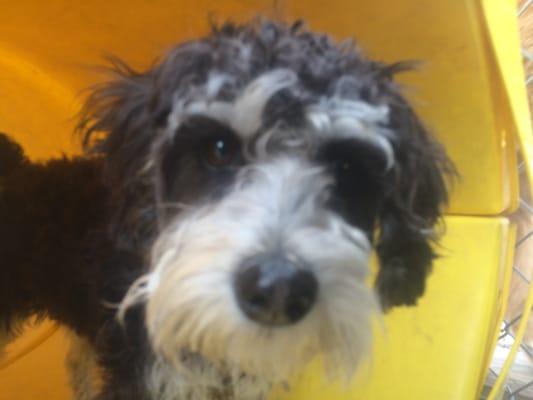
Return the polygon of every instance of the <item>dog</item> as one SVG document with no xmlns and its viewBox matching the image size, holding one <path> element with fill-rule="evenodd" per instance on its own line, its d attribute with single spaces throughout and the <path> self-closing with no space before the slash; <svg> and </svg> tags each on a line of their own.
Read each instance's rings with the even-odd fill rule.
<svg viewBox="0 0 533 400">
<path fill-rule="evenodd" d="M 55 159 L 39 163 L 28 161 L 19 145 L 3 135 L 0 142 L 0 310 L 2 331 L 11 338 L 28 315 L 47 316 L 71 329 L 83 347 L 94 353 L 90 358 L 99 375 L 99 384 L 77 397 L 97 400 L 213 399 L 263 400 L 274 385 L 283 384 L 316 356 L 321 356 L 328 376 L 352 376 L 371 347 L 373 317 L 392 307 L 417 304 L 436 255 L 434 247 L 447 197 L 447 179 L 455 172 L 443 146 L 428 133 L 394 80 L 395 74 L 410 68 L 406 63 L 387 64 L 368 60 L 351 41 L 337 43 L 327 35 L 310 32 L 303 24 L 258 20 L 246 24 L 222 23 L 205 37 L 180 44 L 150 70 L 138 73 L 119 60 L 112 60 L 112 81 L 94 87 L 83 108 L 78 129 L 86 151 L 81 157 Z M 380 265 L 373 289 L 369 284 L 369 256 L 375 249 Z"/>
</svg>

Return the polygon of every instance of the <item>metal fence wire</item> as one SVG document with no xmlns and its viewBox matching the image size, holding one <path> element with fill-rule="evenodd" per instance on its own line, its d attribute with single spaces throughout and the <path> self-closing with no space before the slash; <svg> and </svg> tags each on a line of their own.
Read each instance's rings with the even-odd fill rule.
<svg viewBox="0 0 533 400">
<path fill-rule="evenodd" d="M 515 341 L 516 329 L 522 318 L 522 311 L 529 286 L 532 284 L 533 272 L 533 200 L 529 195 L 529 185 L 523 165 L 519 165 L 520 183 L 520 206 L 518 211 L 510 217 L 517 226 L 517 234 L 511 284 L 506 314 L 502 325 L 498 343 L 491 364 L 482 398 L 485 398 L 495 380 L 499 375 L 510 348 Z M 502 400 L 533 400 L 533 315 L 528 322 L 527 330 L 506 380 L 502 396 Z M 528 98 L 531 110 L 533 110 L 533 0 L 521 0 L 518 7 L 518 14 L 522 44 L 522 52 L 526 77 L 525 83 L 528 90 Z"/>
</svg>

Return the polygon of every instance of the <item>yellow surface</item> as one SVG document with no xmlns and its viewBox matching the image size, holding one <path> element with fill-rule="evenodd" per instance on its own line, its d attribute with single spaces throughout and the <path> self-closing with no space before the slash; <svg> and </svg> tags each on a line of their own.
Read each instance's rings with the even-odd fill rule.
<svg viewBox="0 0 533 400">
<path fill-rule="evenodd" d="M 347 392 L 341 387 L 328 387 L 317 372 L 312 370 L 293 388 L 295 392 L 289 396 L 273 396 L 273 399 L 308 400 L 365 400 L 425 399 L 437 400 L 476 400 L 485 371 L 483 366 L 488 349 L 484 342 L 497 330 L 492 311 L 501 300 L 503 289 L 503 260 L 508 257 L 507 249 L 501 244 L 507 242 L 509 229 L 506 219 L 466 217 L 449 217 L 447 221 L 448 231 L 443 243 L 445 257 L 438 262 L 428 284 L 427 294 L 418 307 L 397 309 L 385 318 L 386 336 L 379 335 L 372 364 L 354 381 L 352 389 Z"/>
<path fill-rule="evenodd" d="M 447 217 L 447 231 L 441 250 L 443 257 L 437 264 L 428 284 L 427 294 L 417 308 L 397 309 L 385 318 L 385 336 L 377 332 L 378 338 L 372 364 L 359 375 L 350 390 L 325 384 L 316 369 L 311 368 L 300 381 L 295 383 L 291 394 L 274 394 L 271 399 L 296 400 L 347 400 L 430 399 L 434 400 L 475 399 L 482 379 L 489 349 L 486 344 L 497 330 L 497 322 L 492 311 L 501 303 L 503 290 L 504 260 L 510 258 L 505 244 L 509 233 L 507 220 L 503 218 L 467 217 Z M 41 398 L 62 400 L 67 398 L 66 377 L 60 369 L 65 352 L 63 335 L 57 332 L 49 341 L 8 368 L 0 371 L 0 400 L 33 400 L 37 394 L 50 393 L 50 397 Z M 14 351 L 23 348 L 22 343 Z M 21 390 L 20 383 L 25 382 Z"/>
<path fill-rule="evenodd" d="M 79 149 L 70 137 L 81 90 L 101 78 L 90 67 L 101 63 L 103 55 L 110 53 L 120 56 L 136 67 L 145 67 L 160 53 L 176 42 L 205 32 L 208 11 L 221 18 L 246 19 L 260 13 L 288 17 L 305 17 L 313 28 L 328 31 L 340 38 L 355 36 L 372 57 L 389 61 L 404 59 L 420 59 L 426 62 L 421 72 L 406 74 L 400 79 L 409 86 L 407 92 L 428 125 L 446 145 L 462 176 L 461 182 L 455 186 L 450 213 L 486 217 L 448 217 L 449 230 L 444 242 L 447 257 L 438 263 L 430 280 L 427 295 L 416 309 L 396 311 L 386 318 L 387 337 L 378 339 L 372 367 L 358 378 L 352 391 L 342 393 L 338 388 L 326 388 L 312 369 L 295 387 L 291 400 L 359 399 L 370 400 L 406 399 L 474 399 L 478 392 L 501 314 L 505 271 L 503 267 L 509 259 L 506 221 L 495 216 L 516 206 L 515 136 L 528 158 L 528 171 L 532 171 L 533 145 L 525 99 L 514 15 L 514 2 L 509 0 L 393 1 L 338 0 L 327 2 L 326 9 L 322 0 L 154 0 L 93 0 L 89 2 L 18 0 L 0 0 L 0 129 L 9 132 L 21 140 L 33 158 L 42 158 Z M 58 332 L 36 349 L 0 371 L 0 400 L 67 399 L 66 379 L 61 367 L 65 344 L 63 336 Z M 40 331 L 25 338 L 9 351 L 11 357 L 24 354 Z"/>
<path fill-rule="evenodd" d="M 391 1 L 385 0 L 365 1 L 363 6 L 361 1 L 333 1 L 327 3 L 327 12 L 323 12 L 323 0 L 289 0 L 289 15 L 302 15 L 317 28 L 336 33 L 340 37 L 354 34 L 373 56 L 390 61 L 401 59 L 418 59 L 426 62 L 420 72 L 406 75 L 402 78 L 409 88 L 408 93 L 429 126 L 446 144 L 462 176 L 462 183 L 456 187 L 449 213 L 468 214 L 497 214 L 515 206 L 516 193 L 511 192 L 511 183 L 517 176 L 508 176 L 512 171 L 508 165 L 514 161 L 508 158 L 507 146 L 511 146 L 511 153 L 514 154 L 509 127 L 501 124 L 501 100 L 498 96 L 502 86 L 501 78 L 494 71 L 492 54 L 488 45 L 476 1 L 435 1 L 413 0 Z M 500 14 L 501 18 L 515 18 L 514 15 Z M 519 55 L 517 46 L 509 49 Z M 486 3 L 502 3 L 497 0 Z"/>
<path fill-rule="evenodd" d="M 66 344 L 65 335 L 61 332 L 56 332 L 50 338 L 49 334 L 55 331 L 55 326 L 49 322 L 45 322 L 37 328 L 29 329 L 24 337 L 18 340 L 15 344 L 8 346 L 8 355 L 24 354 L 23 356 L 4 368 L 0 368 L 0 400 L 71 400 L 71 394 L 64 366 L 64 360 L 66 353 Z M 39 341 L 44 337 L 49 337 L 39 346 L 27 354 L 26 349 L 32 348 L 35 341 Z"/>
<path fill-rule="evenodd" d="M 520 56 L 512 50 L 519 46 L 519 41 L 516 35 L 518 21 L 510 16 L 515 13 L 515 1 L 499 2 L 486 0 L 482 2 L 483 20 L 487 29 L 488 42 L 494 54 L 495 64 L 499 78 L 505 84 L 505 89 L 501 95 L 502 101 L 501 107 L 504 114 L 508 116 L 509 126 L 513 128 L 516 133 L 524 161 L 530 184 L 529 188 L 533 196 L 533 146 L 533 138 L 530 113 L 525 99 L 527 94 L 523 83 L 525 79 L 521 65 Z M 513 345 L 487 400 L 494 400 L 502 397 L 505 383 L 512 364 L 521 344 L 533 307 L 533 285 L 531 285 L 521 313 L 522 317 L 517 328 Z"/>
<path fill-rule="evenodd" d="M 420 59 L 426 63 L 420 72 L 405 74 L 401 79 L 410 87 L 407 91 L 430 128 L 445 142 L 463 177 L 461 184 L 457 185 L 450 210 L 453 214 L 496 214 L 512 208 L 516 194 L 511 191 L 514 172 L 509 168 L 512 151 L 511 132 L 505 117 L 509 112 L 503 93 L 504 83 L 515 89 L 516 84 L 501 77 L 494 63 L 495 57 L 480 10 L 480 2 L 475 0 L 430 1 L 420 0 L 389 1 L 337 0 L 327 2 L 327 13 L 322 0 L 194 0 L 127 0 L 76 2 L 65 0 L 36 1 L 32 0 L 0 0 L 0 57 L 19 60 L 62 86 L 67 92 L 76 93 L 99 78 L 89 67 L 102 63 L 102 56 L 109 53 L 119 55 L 136 67 L 144 67 L 174 43 L 205 32 L 208 11 L 221 18 L 246 19 L 258 14 L 277 15 L 289 18 L 305 17 L 313 28 L 328 31 L 340 38 L 355 36 L 363 47 L 375 58 L 391 61 L 402 59 Z M 4 88 L 0 97 L 0 130 L 7 126 L 22 136 L 30 135 L 20 127 L 30 126 L 33 137 L 58 137 L 61 150 L 70 148 L 65 138 L 69 135 L 68 115 L 48 124 L 27 112 L 31 102 L 25 92 L 12 88 L 11 76 L 20 74 L 17 70 L 0 74 L 0 87 Z M 487 0 L 482 3 L 489 9 L 498 8 L 497 28 L 514 17 L 509 0 Z M 508 53 L 518 53 L 516 32 L 506 30 L 500 39 Z M 526 105 L 521 93 L 512 96 L 514 108 Z M 15 116 L 10 113 L 12 96 L 22 103 Z M 505 70 L 505 77 L 521 75 L 514 64 Z M 14 118 L 30 119 L 18 125 Z"/>
</svg>

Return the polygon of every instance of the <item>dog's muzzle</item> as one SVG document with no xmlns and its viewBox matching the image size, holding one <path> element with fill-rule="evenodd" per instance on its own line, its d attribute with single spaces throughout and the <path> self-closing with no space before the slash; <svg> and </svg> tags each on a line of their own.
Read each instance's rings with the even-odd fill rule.
<svg viewBox="0 0 533 400">
<path fill-rule="evenodd" d="M 303 261 L 289 261 L 286 257 L 279 255 L 263 256 L 249 258 L 242 263 L 236 272 L 233 284 L 236 298 L 240 308 L 247 317 L 256 322 L 265 325 L 276 326 L 292 324 L 297 322 L 304 318 L 312 308 L 316 300 L 318 291 L 318 282 L 313 272 L 308 269 Z"/>
</svg>

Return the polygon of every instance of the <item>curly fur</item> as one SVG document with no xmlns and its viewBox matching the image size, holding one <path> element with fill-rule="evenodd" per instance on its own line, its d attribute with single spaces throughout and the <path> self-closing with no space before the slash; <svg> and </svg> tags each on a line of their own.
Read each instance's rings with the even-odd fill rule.
<svg viewBox="0 0 533 400">
<path fill-rule="evenodd" d="M 351 41 L 336 45 L 327 35 L 317 35 L 302 29 L 301 24 L 285 25 L 266 23 L 240 26 L 229 24 L 213 28 L 213 34 L 204 39 L 177 46 L 159 65 L 145 73 L 137 73 L 115 59 L 114 69 L 117 79 L 96 89 L 87 103 L 80 127 L 88 147 L 106 156 L 110 180 L 124 199 L 124 215 L 120 214 L 117 221 L 130 236 L 139 229 L 143 232 L 151 224 L 138 216 L 139 210 L 155 216 L 153 193 L 150 166 L 151 152 L 177 96 L 188 99 L 190 92 L 200 90 L 212 70 L 216 68 L 231 74 L 232 79 L 219 89 L 218 99 L 233 99 L 242 87 L 254 77 L 272 69 L 285 68 L 293 71 L 300 79 L 303 93 L 298 93 L 298 102 L 287 93 L 289 107 L 282 101 L 276 111 L 274 102 L 268 114 L 273 119 L 290 119 L 297 124 L 302 117 L 301 108 L 314 97 L 339 95 L 347 99 L 363 101 L 372 105 L 386 105 L 389 109 L 387 128 L 394 132 L 391 144 L 398 159 L 390 175 L 389 195 L 384 201 L 378 241 L 378 250 L 382 266 L 377 285 L 384 305 L 414 304 L 424 289 L 425 277 L 435 255 L 430 247 L 431 231 L 441 214 L 441 206 L 447 202 L 447 192 L 443 175 L 454 173 L 454 169 L 441 146 L 428 134 L 393 80 L 393 75 L 408 68 L 406 63 L 387 65 L 366 59 Z M 94 134 L 102 131 L 110 134 L 98 139 Z M 418 259 L 405 262 L 405 257 Z"/>
<path fill-rule="evenodd" d="M 113 81 L 95 86 L 82 112 L 79 128 L 87 153 L 85 157 L 29 163 L 17 145 L 0 135 L 0 307 L 0 329 L 11 333 L 15 322 L 34 313 L 52 318 L 68 326 L 95 352 L 94 361 L 103 376 L 97 400 L 208 399 L 264 399 L 271 385 L 282 382 L 318 354 L 325 355 L 331 373 L 338 367 L 352 374 L 371 342 L 370 320 L 376 309 L 373 292 L 363 284 L 368 274 L 368 254 L 374 246 L 381 261 L 375 290 L 383 308 L 417 304 L 435 256 L 432 244 L 438 237 L 434 230 L 448 197 L 444 178 L 454 170 L 442 147 L 427 133 L 392 77 L 409 67 L 403 63 L 389 65 L 368 60 L 351 41 L 337 44 L 327 36 L 310 32 L 299 23 L 290 25 L 260 20 L 247 25 L 223 24 L 205 38 L 180 44 L 150 70 L 138 73 L 116 59 L 112 63 Z M 240 257 L 252 251 L 285 251 L 292 257 L 306 257 L 322 285 L 317 307 L 299 324 L 279 330 L 267 329 L 245 319 L 233 301 L 230 278 Z M 240 149 L 232 168 L 212 170 L 200 162 L 203 145 L 220 134 Z M 122 326 L 116 318 L 116 306 L 121 303 Z"/>
</svg>

